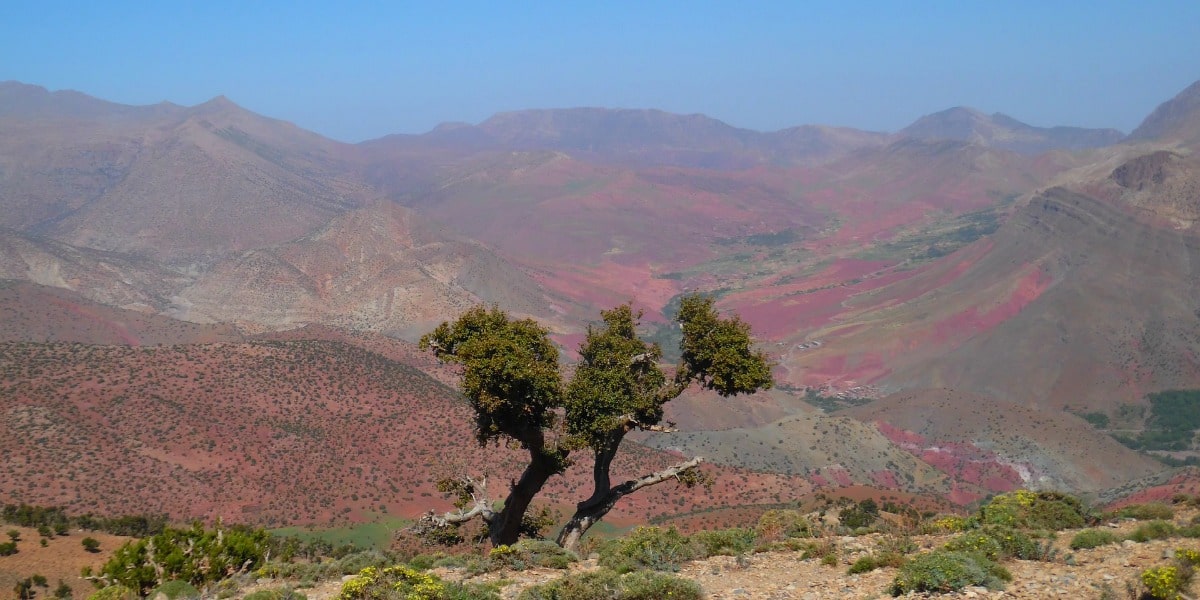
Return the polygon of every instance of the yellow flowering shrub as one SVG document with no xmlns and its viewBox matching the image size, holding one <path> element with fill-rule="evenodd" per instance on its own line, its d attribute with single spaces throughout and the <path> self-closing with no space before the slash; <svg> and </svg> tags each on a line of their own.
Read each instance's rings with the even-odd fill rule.
<svg viewBox="0 0 1200 600">
<path fill-rule="evenodd" d="M 338 600 L 374 600 L 378 599 L 419 600 L 446 600 L 452 596 L 451 591 L 456 592 L 455 597 L 490 598 L 498 597 L 493 590 L 478 586 L 463 588 L 457 584 L 448 584 L 435 575 L 416 570 L 406 565 L 397 565 L 382 569 L 367 567 L 343 584 Z"/>
<path fill-rule="evenodd" d="M 1142 572 L 1141 579 L 1149 595 L 1156 600 L 1176 600 L 1182 598 L 1180 593 L 1183 583 L 1178 567 L 1172 566 L 1164 566 L 1148 569 Z"/>
</svg>

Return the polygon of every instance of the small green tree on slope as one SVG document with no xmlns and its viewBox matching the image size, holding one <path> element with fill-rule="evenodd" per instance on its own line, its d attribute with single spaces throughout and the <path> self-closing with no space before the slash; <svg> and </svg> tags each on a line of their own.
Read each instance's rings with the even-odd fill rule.
<svg viewBox="0 0 1200 600">
<path fill-rule="evenodd" d="M 570 380 L 564 383 L 548 330 L 529 319 L 515 320 L 499 309 L 472 308 L 452 323 L 446 322 L 420 340 L 422 348 L 431 348 L 441 360 L 462 364 L 461 389 L 475 412 L 476 438 L 481 445 L 507 438 L 529 453 L 529 461 L 520 478 L 511 485 L 502 508 L 496 511 L 487 495 L 486 480 L 463 478 L 444 488 L 458 494 L 457 510 L 441 515 L 428 514 L 421 523 L 428 528 L 458 525 L 478 517 L 485 521 L 492 544 L 514 544 L 522 532 L 522 521 L 532 500 L 550 478 L 563 473 L 571 464 L 570 453 L 586 449 L 594 456 L 592 495 L 583 501 L 558 537 L 558 543 L 569 549 L 625 495 L 673 478 L 688 486 L 699 482 L 698 457 L 645 476 L 613 485 L 609 472 L 624 437 L 632 430 L 662 431 L 663 406 L 694 384 L 727 397 L 771 387 L 770 366 L 764 354 L 751 349 L 750 327 L 736 317 L 720 318 L 709 298 L 690 296 L 683 299 L 677 320 L 682 327 L 681 360 L 670 378 L 660 367 L 661 349 L 636 337 L 640 317 L 626 304 L 601 313 L 602 323 L 590 327 L 580 350 L 581 359 Z"/>
</svg>

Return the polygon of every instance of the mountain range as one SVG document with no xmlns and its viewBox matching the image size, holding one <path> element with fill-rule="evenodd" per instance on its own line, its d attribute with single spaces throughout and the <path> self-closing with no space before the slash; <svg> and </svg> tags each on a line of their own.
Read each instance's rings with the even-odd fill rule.
<svg viewBox="0 0 1200 600">
<path fill-rule="evenodd" d="M 13 483 L 70 453 L 37 450 L 39 426 L 92 440 L 82 398 L 63 405 L 70 389 L 98 385 L 78 344 L 94 347 L 106 369 L 125 370 L 148 383 L 94 400 L 151 412 L 175 402 L 219 403 L 218 397 L 166 385 L 184 354 L 204 355 L 204 379 L 226 381 L 266 352 L 285 362 L 293 355 L 388 352 L 324 346 L 367 334 L 410 341 L 475 303 L 493 304 L 547 324 L 569 358 L 596 311 L 626 301 L 645 311 L 646 335 L 669 346 L 678 339 L 669 319 L 682 293 L 705 291 L 749 322 L 774 361 L 779 390 L 731 402 L 691 394 L 668 405 L 680 431 L 639 440 L 663 451 L 704 454 L 723 466 L 782 478 L 797 491 L 857 483 L 965 502 L 1020 486 L 1056 487 L 1102 495 L 1133 481 L 1160 481 L 1169 467 L 1124 446 L 1077 415 L 1113 416 L 1144 408 L 1152 391 L 1200 387 L 1200 82 L 1162 104 L 1128 137 L 1115 130 L 1030 126 L 1008 116 L 959 107 L 924 116 L 895 134 L 808 125 L 768 133 L 739 129 L 705 116 L 592 107 L 502 113 L 476 125 L 448 123 L 422 135 L 391 135 L 351 146 L 251 112 L 222 97 L 196 106 L 124 106 L 73 92 L 0 82 L 0 281 L 4 368 L 14 373 L 0 392 L 9 456 L 43 457 L 7 466 Z M 188 406 L 181 427 L 200 427 L 184 441 L 168 430 L 137 439 L 137 472 L 184 478 L 177 492 L 217 498 L 217 480 L 182 445 L 225 444 L 244 422 Z M 309 409 L 312 424 L 261 421 L 256 435 L 280 436 L 299 426 L 320 428 L 332 448 L 349 448 L 351 432 L 332 425 L 344 413 Z M 262 509 L 272 520 L 333 518 L 342 498 Z M 54 470 L 39 501 L 69 497 L 82 503 L 94 480 Z M 46 380 L 28 371 L 28 362 L 54 360 L 73 375 Z M 292 402 L 336 402 L 314 382 Z M 385 391 L 370 387 L 374 404 L 364 414 L 391 415 Z M 388 448 L 379 476 L 405 457 L 403 446 Z M 380 487 L 373 502 L 417 509 Z M 413 367 L 412 377 L 443 377 L 428 360 Z M 356 381 L 366 376 L 321 363 L 320 369 Z M 335 471 L 349 458 L 309 461 Z M 151 399 L 156 381 L 178 393 Z M 163 356 L 139 348 L 156 343 L 174 348 Z M 0 492 L 16 499 L 24 488 L 9 483 Z M 90 469 L 127 459 L 96 457 Z M 372 502 L 353 504 L 354 515 L 367 515 Z M 253 454 L 254 460 L 270 465 L 281 457 Z M 292 458 L 317 450 L 300 443 Z M 177 514 L 185 507 L 147 504 Z M 390 437 L 417 435 L 400 427 Z"/>
</svg>

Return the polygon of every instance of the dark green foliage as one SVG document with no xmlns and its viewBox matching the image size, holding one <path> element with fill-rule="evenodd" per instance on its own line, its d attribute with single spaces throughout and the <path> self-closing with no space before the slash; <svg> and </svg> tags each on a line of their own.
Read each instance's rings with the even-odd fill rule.
<svg viewBox="0 0 1200 600">
<path fill-rule="evenodd" d="M 1089 412 L 1079 415 L 1085 420 L 1094 427 L 1098 429 L 1107 429 L 1110 424 L 1110 417 L 1104 413 L 1096 412 Z"/>
<path fill-rule="evenodd" d="M 749 326 L 736 317 L 720 318 L 710 297 L 682 296 L 677 319 L 681 326 L 680 362 L 671 381 L 661 369 L 662 349 L 638 337 L 641 315 L 625 304 L 601 313 L 601 322 L 590 327 L 579 350 L 580 360 L 570 381 L 565 386 L 559 372 L 558 353 L 545 328 L 530 320 L 514 320 L 497 308 L 474 307 L 453 322 L 445 322 L 420 339 L 421 348 L 431 348 L 441 360 L 462 364 L 462 390 L 475 412 L 477 440 L 482 444 L 506 437 L 530 452 L 530 461 L 517 486 L 512 486 L 500 512 L 476 509 L 488 525 L 488 535 L 494 545 L 513 545 L 525 530 L 520 527 L 530 502 L 549 478 L 562 473 L 570 464 L 569 453 L 586 447 L 594 455 L 594 489 L 560 533 L 559 543 L 572 545 L 622 497 L 646 485 L 646 481 L 612 485 L 609 468 L 626 435 L 636 429 L 655 429 L 663 422 L 663 406 L 693 384 L 728 397 L 771 387 L 770 365 L 764 353 L 752 350 Z M 459 511 L 479 506 L 474 483 L 460 480 L 443 489 L 456 497 Z M 674 477 L 662 477 L 658 481 L 673 479 L 689 487 L 703 482 L 693 462 Z"/>
<path fill-rule="evenodd" d="M 93 553 L 98 553 L 100 550 L 100 542 L 94 538 L 90 537 L 86 537 L 81 540 L 81 544 L 84 549 L 88 552 Z"/>
<path fill-rule="evenodd" d="M 599 564 L 620 573 L 646 569 L 661 571 L 678 571 L 681 563 L 695 558 L 696 552 L 690 540 L 672 527 L 666 530 L 656 527 L 638 527 L 626 537 L 605 542 L 599 549 Z"/>
<path fill-rule="evenodd" d="M 1070 548 L 1074 550 L 1094 548 L 1118 542 L 1117 536 L 1110 531 L 1098 529 L 1088 529 L 1079 532 L 1073 537 L 1070 543 Z"/>
<path fill-rule="evenodd" d="M 118 549 L 114 555 L 101 569 L 100 575 L 110 581 L 119 583 L 144 594 L 157 585 L 160 579 L 178 579 L 199 587 L 237 572 L 248 571 L 261 566 L 266 551 L 269 534 L 261 529 L 230 528 L 207 530 L 197 524 L 186 530 L 168 529 L 157 535 L 128 543 Z M 161 575 L 156 571 L 156 566 L 162 570 Z"/>
<path fill-rule="evenodd" d="M 63 600 L 68 599 L 73 597 L 73 591 L 70 586 L 61 580 L 59 580 L 58 584 L 53 593 L 53 597 Z"/>
<path fill-rule="evenodd" d="M 70 526 L 74 526 L 86 530 L 103 531 L 116 535 L 132 537 L 144 537 L 163 532 L 168 522 L 166 515 L 137 515 L 108 518 L 96 517 L 89 514 L 71 517 L 61 507 L 41 507 L 22 503 L 17 505 L 10 504 L 4 506 L 0 514 L 6 522 L 27 527 L 32 527 L 51 532 L 55 535 L 66 535 Z"/>
<path fill-rule="evenodd" d="M 705 596 L 697 583 L 668 574 L 651 572 L 633 572 L 622 576 L 606 569 L 580 573 L 522 590 L 517 600 L 660 600 L 664 599 L 679 600 L 700 600 Z"/>
<path fill-rule="evenodd" d="M 10 539 L 11 542 L 16 542 L 20 541 L 21 537 L 20 532 L 15 529 L 11 529 L 6 532 L 6 534 Z"/>
<path fill-rule="evenodd" d="M 770 364 L 764 352 L 756 352 L 751 349 L 750 327 L 736 316 L 726 319 L 720 318 L 715 311 L 712 298 L 697 296 L 683 298 L 678 318 L 683 328 L 682 363 L 676 374 L 676 382 L 696 381 L 704 388 L 716 391 L 725 397 L 770 388 L 773 384 L 770 372 Z"/>
<path fill-rule="evenodd" d="M 1119 441 L 1132 448 L 1142 450 L 1180 451 L 1190 449 L 1196 430 L 1200 428 L 1200 390 L 1170 390 L 1146 395 L 1150 403 L 1150 414 L 1143 432 L 1135 438 L 1117 437 Z"/>
<path fill-rule="evenodd" d="M 553 409 L 561 406 L 562 383 L 558 362 L 558 350 L 549 339 L 549 330 L 530 319 L 513 320 L 496 306 L 490 309 L 478 306 L 469 310 L 452 323 L 444 322 L 420 340 L 421 348 L 432 348 L 439 359 L 464 365 L 461 384 L 463 394 L 471 404 L 476 416 L 476 436 L 481 445 L 505 434 L 521 443 L 531 432 L 551 425 L 554 420 Z"/>
<path fill-rule="evenodd" d="M 1163 539 L 1175 536 L 1178 532 L 1175 526 L 1171 523 L 1166 521 L 1157 520 L 1145 523 L 1136 528 L 1127 538 L 1137 542 L 1144 542 L 1156 539 Z"/>
<path fill-rule="evenodd" d="M 1011 581 L 1011 574 L 1001 566 L 981 555 L 940 550 L 915 556 L 902 566 L 891 586 L 890 592 L 896 596 L 912 592 L 928 592 L 943 593 L 956 591 L 968 586 L 984 586 L 994 590 L 1003 587 L 1003 581 Z"/>
<path fill-rule="evenodd" d="M 18 553 L 18 548 L 16 542 L 8 542 L 0 543 L 0 556 L 9 556 Z"/>
<path fill-rule="evenodd" d="M 875 501 L 869 498 L 863 500 L 856 504 L 843 509 L 839 514 L 839 520 L 841 524 L 851 529 L 857 529 L 870 526 L 879 518 L 879 509 Z"/>
</svg>

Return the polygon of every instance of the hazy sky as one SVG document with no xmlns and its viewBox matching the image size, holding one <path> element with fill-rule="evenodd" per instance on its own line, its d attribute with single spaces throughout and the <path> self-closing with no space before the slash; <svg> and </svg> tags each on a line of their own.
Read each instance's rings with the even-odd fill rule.
<svg viewBox="0 0 1200 600">
<path fill-rule="evenodd" d="M 115 102 L 146 104 L 166 100 L 190 106 L 221 94 L 250 109 L 349 142 L 400 132 L 423 132 L 444 121 L 478 122 L 501 110 L 579 106 L 657 108 L 680 113 L 704 113 L 737 126 L 767 131 L 810 122 L 893 131 L 928 113 L 960 104 L 1005 113 L 1035 125 L 1072 125 L 1132 129 L 1150 110 L 1200 77 L 1200 0 L 1152 2 L 967 0 L 948 2 L 745 2 L 425 2 L 123 1 L 113 0 L 70 2 L 7 0 L 0 2 L 0 80 L 13 79 L 54 89 L 74 89 Z"/>
</svg>

